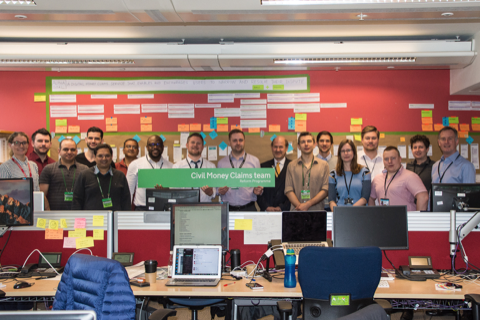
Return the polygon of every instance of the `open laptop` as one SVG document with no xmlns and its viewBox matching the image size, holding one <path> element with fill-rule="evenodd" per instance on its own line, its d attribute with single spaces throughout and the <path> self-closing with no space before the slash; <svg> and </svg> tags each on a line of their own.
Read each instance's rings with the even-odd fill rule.
<svg viewBox="0 0 480 320">
<path fill-rule="evenodd" d="M 306 246 L 317 246 L 326 247 L 331 246 L 331 242 L 327 242 L 327 215 L 326 211 L 295 211 L 291 212 L 282 212 L 282 244 L 285 256 L 287 249 L 293 249 L 297 257 L 296 264 L 298 264 L 298 256 L 301 249 Z"/>
<path fill-rule="evenodd" d="M 222 245 L 175 245 L 173 253 L 174 255 L 172 279 L 166 283 L 166 286 L 215 286 L 219 283 L 222 273 L 221 265 L 222 257 Z"/>
</svg>

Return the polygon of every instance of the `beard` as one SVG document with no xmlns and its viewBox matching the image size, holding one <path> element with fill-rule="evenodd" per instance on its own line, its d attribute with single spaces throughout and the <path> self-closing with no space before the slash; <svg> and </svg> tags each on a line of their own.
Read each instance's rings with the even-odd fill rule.
<svg viewBox="0 0 480 320">
<path fill-rule="evenodd" d="M 47 155 L 47 154 L 49 150 L 48 151 L 48 148 L 46 152 L 41 152 L 39 149 L 35 148 L 34 147 L 34 151 L 37 155 L 41 155 L 43 156 Z"/>
</svg>

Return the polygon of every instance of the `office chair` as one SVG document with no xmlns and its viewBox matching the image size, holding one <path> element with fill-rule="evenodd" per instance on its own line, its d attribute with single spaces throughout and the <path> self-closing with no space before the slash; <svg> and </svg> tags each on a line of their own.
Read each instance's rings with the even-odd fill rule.
<svg viewBox="0 0 480 320">
<path fill-rule="evenodd" d="M 300 251 L 298 267 L 298 279 L 303 293 L 303 320 L 322 320 L 337 319 L 358 311 L 365 307 L 377 303 L 372 299 L 380 280 L 382 267 L 382 261 L 381 250 L 377 247 L 344 248 L 306 247 Z M 282 316 L 288 306 L 278 305 Z M 371 311 L 377 312 L 379 308 L 369 308 L 363 312 Z M 387 313 L 390 306 L 388 302 L 383 301 L 382 306 L 386 305 Z"/>
<path fill-rule="evenodd" d="M 81 254 L 74 254 L 69 259 L 62 275 L 57 291 L 53 305 L 53 310 L 94 310 L 97 314 L 98 320 L 126 320 L 135 319 L 135 313 L 136 303 L 125 268 L 117 261 L 110 259 Z M 159 309 L 152 314 L 152 319 L 163 319 L 176 312 L 172 310 Z"/>
<path fill-rule="evenodd" d="M 198 320 L 198 310 L 202 310 L 205 307 L 215 305 L 220 303 L 224 301 L 224 299 L 200 299 L 192 298 L 194 299 L 186 298 L 169 298 L 170 301 L 174 303 L 179 305 L 188 307 L 191 310 L 192 320 Z"/>
</svg>

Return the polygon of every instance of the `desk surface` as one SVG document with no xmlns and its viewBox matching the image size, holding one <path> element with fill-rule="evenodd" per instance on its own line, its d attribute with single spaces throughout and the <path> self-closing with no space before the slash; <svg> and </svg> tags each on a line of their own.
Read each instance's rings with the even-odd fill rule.
<svg viewBox="0 0 480 320">
<path fill-rule="evenodd" d="M 222 280 L 217 287 L 168 287 L 164 285 L 167 280 L 161 280 L 149 287 L 132 287 L 135 296 L 197 296 L 220 297 L 244 297 L 301 298 L 302 296 L 300 287 L 297 282 L 297 287 L 292 289 L 284 288 L 283 284 L 283 280 L 275 279 L 271 283 L 262 278 L 258 278 L 258 282 L 265 286 L 263 290 L 251 290 L 244 285 L 249 281 L 244 279 L 239 281 L 226 280 Z M 470 293 L 480 293 L 480 283 L 476 284 L 471 282 L 462 282 L 463 289 L 458 291 L 440 291 L 435 289 L 435 283 L 432 279 L 424 282 L 413 282 L 405 280 L 394 280 L 389 282 L 390 288 L 378 288 L 375 294 L 375 298 L 400 299 L 464 299 L 464 295 Z M 35 280 L 25 279 L 26 282 L 36 282 L 32 287 L 21 289 L 13 289 L 14 281 L 5 283 L 6 287 L 1 289 L 6 292 L 6 297 L 37 296 L 54 296 L 58 285 L 58 280 Z M 236 283 L 226 286 L 223 285 L 234 282 Z"/>
</svg>

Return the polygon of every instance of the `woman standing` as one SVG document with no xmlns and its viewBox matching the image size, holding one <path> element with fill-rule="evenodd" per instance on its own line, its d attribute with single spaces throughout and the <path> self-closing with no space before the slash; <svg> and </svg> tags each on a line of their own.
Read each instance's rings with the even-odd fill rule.
<svg viewBox="0 0 480 320">
<path fill-rule="evenodd" d="M 332 211 L 335 206 L 365 206 L 370 195 L 371 183 L 371 175 L 368 169 L 362 166 L 357 163 L 357 153 L 354 143 L 350 140 L 343 140 L 339 146 L 339 154 L 336 169 L 330 173 L 329 182 L 329 192 L 328 196 L 330 200 L 329 204 Z"/>
</svg>

